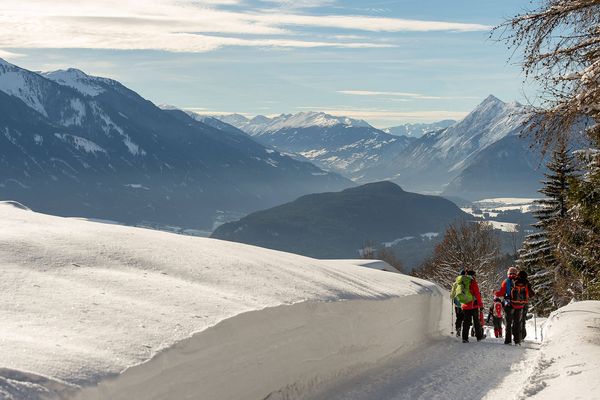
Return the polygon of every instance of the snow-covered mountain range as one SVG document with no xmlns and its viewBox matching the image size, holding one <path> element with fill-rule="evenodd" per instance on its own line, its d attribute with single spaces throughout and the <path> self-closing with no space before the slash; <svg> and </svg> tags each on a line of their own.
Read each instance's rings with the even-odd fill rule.
<svg viewBox="0 0 600 400">
<path fill-rule="evenodd" d="M 448 194 L 474 199 L 503 195 L 514 196 L 534 196 L 542 176 L 541 156 L 529 149 L 529 142 L 525 139 L 519 139 L 528 118 L 528 109 L 517 103 L 506 103 L 490 95 L 460 122 L 447 120 L 432 124 L 408 125 L 382 130 L 374 128 L 365 122 L 313 112 L 279 116 L 273 119 L 261 116 L 250 119 L 238 114 L 215 117 L 244 131 L 260 142 L 280 151 L 299 154 L 324 169 L 337 172 L 359 183 L 364 183 L 383 180 L 392 180 L 408 190 L 431 193 L 441 193 L 446 189 Z M 503 168 L 505 162 L 509 167 Z"/>
<path fill-rule="evenodd" d="M 307 193 L 335 190 L 351 186 L 351 182 L 337 175 L 325 172 L 311 164 L 297 161 L 270 148 L 266 148 L 238 130 L 220 130 L 196 120 L 177 110 L 162 110 L 116 81 L 87 75 L 76 68 L 40 74 L 23 69 L 2 60 L 0 64 L 0 198 L 20 201 L 37 210 L 62 215 L 74 215 L 107 219 L 128 223 L 170 225 L 211 231 L 215 220 L 229 213 L 242 214 L 288 201 Z"/>
<path fill-rule="evenodd" d="M 265 116 L 259 115 L 251 119 L 239 114 L 235 114 L 219 116 L 219 119 L 244 131 L 253 136 L 259 136 L 267 133 L 271 133 L 290 128 L 307 128 L 314 127 L 329 128 L 338 125 L 342 125 L 349 128 L 353 127 L 374 128 L 364 120 L 353 119 L 346 117 L 340 117 L 331 115 L 321 112 L 314 112 L 310 111 L 293 114 L 283 114 L 270 118 Z"/>
<path fill-rule="evenodd" d="M 408 123 L 383 129 L 384 132 L 399 136 L 420 137 L 428 133 L 438 131 L 446 128 L 452 125 L 458 121 L 452 120 L 443 120 L 438 122 L 430 123 Z"/>
<path fill-rule="evenodd" d="M 326 170 L 337 172 L 356 181 L 361 181 L 363 170 L 371 165 L 377 164 L 381 158 L 389 154 L 395 154 L 406 148 L 414 138 L 391 135 L 373 127 L 363 120 L 357 120 L 344 117 L 338 117 L 320 112 L 305 112 L 296 114 L 283 114 L 272 119 L 262 116 L 258 116 L 252 119 L 248 119 L 238 114 L 215 117 L 244 131 L 263 144 L 283 152 L 297 154 Z"/>
<path fill-rule="evenodd" d="M 482 174 L 489 172 L 481 170 L 486 164 L 486 160 L 497 155 L 494 151 L 485 151 L 491 146 L 503 140 L 511 145 L 511 156 L 502 160 L 510 164 L 512 157 L 542 160 L 541 157 L 528 149 L 527 139 L 516 139 L 523 131 L 528 118 L 527 109 L 518 103 L 506 103 L 490 95 L 463 119 L 443 130 L 426 134 L 412 143 L 405 150 L 383 160 L 364 171 L 365 178 L 369 180 L 385 177 L 414 190 L 430 192 L 439 192 L 470 167 L 478 170 Z M 482 192 L 484 196 L 493 197 L 503 193 L 497 186 L 511 180 L 515 175 L 504 176 L 504 170 L 497 171 L 495 181 L 483 181 L 477 193 L 462 191 L 457 194 L 467 198 L 476 199 Z M 534 195 L 542 171 L 536 171 L 537 165 L 533 160 L 521 173 L 530 177 L 534 175 L 533 181 L 527 183 L 527 187 L 514 186 L 511 195 Z"/>
</svg>

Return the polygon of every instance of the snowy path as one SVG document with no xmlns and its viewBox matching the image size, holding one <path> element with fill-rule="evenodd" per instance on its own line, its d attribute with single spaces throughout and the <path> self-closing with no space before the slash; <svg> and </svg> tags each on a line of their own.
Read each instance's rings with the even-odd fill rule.
<svg viewBox="0 0 600 400">
<path fill-rule="evenodd" d="M 539 351 L 539 344 L 527 341 L 522 347 L 504 345 L 501 339 L 489 338 L 481 342 L 472 342 L 464 345 L 459 339 L 448 338 L 420 348 L 396 359 L 392 358 L 385 363 L 326 389 L 311 400 L 393 400 L 412 399 L 494 399 L 501 398 L 510 399 L 517 398 L 529 375 L 532 363 Z"/>
</svg>

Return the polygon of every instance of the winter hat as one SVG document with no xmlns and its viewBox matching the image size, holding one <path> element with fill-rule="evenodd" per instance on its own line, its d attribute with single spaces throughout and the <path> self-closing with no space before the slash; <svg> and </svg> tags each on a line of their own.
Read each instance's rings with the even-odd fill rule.
<svg viewBox="0 0 600 400">
<path fill-rule="evenodd" d="M 495 297 L 494 300 L 494 302 L 501 302 L 501 299 L 499 297 Z"/>
<path fill-rule="evenodd" d="M 476 274 L 474 270 L 468 270 L 467 273 L 467 275 L 471 276 L 475 276 Z"/>
<path fill-rule="evenodd" d="M 511 275 L 512 274 L 517 275 L 518 271 L 515 267 L 510 267 L 507 272 L 507 275 Z"/>
<path fill-rule="evenodd" d="M 462 269 L 459 274 L 460 275 L 466 275 L 466 270 L 464 269 Z"/>
</svg>

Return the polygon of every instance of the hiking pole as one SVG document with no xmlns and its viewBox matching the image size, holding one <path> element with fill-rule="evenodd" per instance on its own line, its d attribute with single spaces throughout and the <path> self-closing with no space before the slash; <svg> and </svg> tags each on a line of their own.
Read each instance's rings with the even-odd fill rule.
<svg viewBox="0 0 600 400">
<path fill-rule="evenodd" d="M 536 313 L 534 310 L 534 320 L 535 336 L 535 340 L 537 340 L 537 326 Z"/>
<path fill-rule="evenodd" d="M 454 335 L 454 305 L 452 301 L 450 302 L 451 306 L 451 321 L 450 319 L 451 327 L 451 335 Z"/>
</svg>

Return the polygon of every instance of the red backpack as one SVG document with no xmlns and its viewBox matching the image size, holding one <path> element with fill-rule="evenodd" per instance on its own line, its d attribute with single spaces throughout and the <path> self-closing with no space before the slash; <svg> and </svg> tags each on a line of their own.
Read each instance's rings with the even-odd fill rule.
<svg viewBox="0 0 600 400">
<path fill-rule="evenodd" d="M 500 302 L 495 302 L 494 305 L 494 316 L 498 318 L 502 318 L 503 314 L 502 315 L 503 310 L 502 305 Z"/>
<path fill-rule="evenodd" d="M 511 290 L 510 298 L 512 307 L 518 309 L 522 309 L 528 302 L 528 296 L 527 281 L 519 279 L 515 280 Z"/>
</svg>

